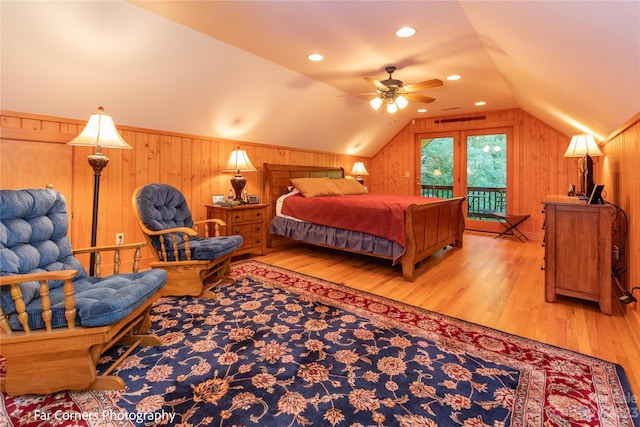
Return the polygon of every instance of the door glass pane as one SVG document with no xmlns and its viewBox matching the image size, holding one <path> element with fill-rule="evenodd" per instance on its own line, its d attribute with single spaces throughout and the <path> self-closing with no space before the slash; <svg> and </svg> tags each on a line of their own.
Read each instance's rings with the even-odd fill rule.
<svg viewBox="0 0 640 427">
<path fill-rule="evenodd" d="M 421 138 L 421 195 L 427 197 L 434 197 L 449 198 L 453 197 L 453 159 L 454 137 L 445 137 L 443 138 Z"/>
<path fill-rule="evenodd" d="M 489 135 L 467 136 L 467 173 L 468 215 L 469 219 L 490 220 L 496 220 L 491 214 L 500 213 L 506 213 L 506 184 L 507 134 L 493 134 Z"/>
</svg>

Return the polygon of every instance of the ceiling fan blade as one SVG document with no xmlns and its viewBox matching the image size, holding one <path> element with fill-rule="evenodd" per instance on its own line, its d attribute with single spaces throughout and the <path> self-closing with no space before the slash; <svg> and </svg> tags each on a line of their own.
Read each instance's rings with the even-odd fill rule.
<svg viewBox="0 0 640 427">
<path fill-rule="evenodd" d="M 407 93 L 402 95 L 405 99 L 413 101 L 416 101 L 424 103 L 431 103 L 435 101 L 437 99 L 430 97 L 421 95 L 413 93 Z"/>
<path fill-rule="evenodd" d="M 389 88 L 385 85 L 373 78 L 369 77 L 364 77 L 365 80 L 374 86 L 378 89 L 385 91 L 387 91 Z"/>
<path fill-rule="evenodd" d="M 341 95 L 337 95 L 337 97 L 357 96 L 366 96 L 379 95 L 379 93 L 377 92 L 372 92 L 368 93 L 350 94 Z"/>
<path fill-rule="evenodd" d="M 403 89 L 408 92 L 412 92 L 417 91 L 428 88 L 438 87 L 443 85 L 442 81 L 438 79 L 433 79 L 421 82 L 403 86 Z"/>
</svg>

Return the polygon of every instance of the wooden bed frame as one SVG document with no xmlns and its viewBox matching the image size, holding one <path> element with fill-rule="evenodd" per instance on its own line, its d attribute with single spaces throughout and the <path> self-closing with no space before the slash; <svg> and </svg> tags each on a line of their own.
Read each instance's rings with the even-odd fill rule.
<svg viewBox="0 0 640 427">
<path fill-rule="evenodd" d="M 402 266 L 403 277 L 408 281 L 415 281 L 417 264 L 438 250 L 445 248 L 449 245 L 459 248 L 463 247 L 463 235 L 465 227 L 463 209 L 464 196 L 441 201 L 409 206 L 405 219 L 405 228 L 407 244 L 406 251 L 399 260 Z M 344 177 L 344 168 L 272 164 L 265 163 L 266 182 L 265 195 L 268 206 L 267 219 L 269 224 L 274 216 L 276 201 L 282 195 L 287 193 L 291 178 L 299 178 L 303 177 L 314 178 L 327 177 L 336 179 Z M 267 246 L 272 247 L 272 235 L 268 232 Z M 367 255 L 391 259 L 391 257 L 380 256 L 369 253 L 364 253 Z M 341 248 L 334 249 L 346 250 Z"/>
</svg>

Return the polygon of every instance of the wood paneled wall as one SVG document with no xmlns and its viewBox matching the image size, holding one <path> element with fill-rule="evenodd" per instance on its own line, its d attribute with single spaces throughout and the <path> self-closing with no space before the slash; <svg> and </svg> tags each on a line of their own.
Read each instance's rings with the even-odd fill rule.
<svg viewBox="0 0 640 427">
<path fill-rule="evenodd" d="M 416 139 L 418 134 L 455 132 L 509 127 L 513 128 L 513 162 L 509 164 L 507 173 L 514 187 L 511 192 L 514 196 L 510 203 L 509 209 L 514 213 L 531 215 L 531 219 L 524 223 L 522 228 L 529 237 L 541 238 L 543 221 L 541 200 L 550 194 L 566 194 L 569 183 L 577 183 L 577 159 L 562 157 L 571 139 L 520 109 L 511 109 L 475 114 L 470 117 L 484 116 L 484 119 L 453 121 L 438 123 L 442 118 L 432 118 L 416 119 L 410 122 L 378 153 L 373 157 L 371 170 L 372 192 L 380 193 L 418 194 L 417 185 L 419 181 L 418 159 L 416 149 Z M 446 116 L 447 119 L 463 118 L 467 119 L 470 115 Z"/>
<path fill-rule="evenodd" d="M 629 290 L 634 287 L 640 287 L 640 112 L 609 137 L 603 147 L 605 156 L 600 169 L 604 177 L 606 200 L 615 204 L 625 211 L 628 221 L 628 229 L 625 252 L 625 260 L 626 270 L 624 287 Z M 636 337 L 640 342 L 640 302 L 623 306 L 632 329 L 636 333 Z M 635 291 L 634 296 L 640 300 L 640 291 Z"/>
<path fill-rule="evenodd" d="M 204 219 L 213 194 L 227 194 L 231 188 L 229 181 L 233 174 L 221 172 L 232 150 L 239 146 L 245 150 L 258 171 L 244 173 L 249 194 L 257 194 L 264 201 L 264 163 L 275 163 L 343 167 L 348 175 L 355 161 L 363 161 L 368 169 L 371 159 L 347 155 L 264 145 L 116 125 L 122 136 L 132 146 L 131 150 L 103 149 L 110 162 L 101 175 L 99 205 L 97 245 L 115 244 L 115 233 L 124 232 L 126 242 L 145 241 L 132 212 L 131 196 L 136 187 L 148 183 L 157 182 L 170 184 L 180 189 L 186 198 L 195 220 Z M 2 111 L 0 117 L 0 189 L 40 188 L 50 183 L 65 195 L 70 213 L 72 246 L 77 248 L 90 246 L 94 176 L 86 157 L 94 151 L 89 148 L 67 145 L 83 128 L 86 122 L 76 120 L 22 113 Z M 151 253 L 147 249 L 143 255 L 143 267 L 151 259 Z"/>
</svg>

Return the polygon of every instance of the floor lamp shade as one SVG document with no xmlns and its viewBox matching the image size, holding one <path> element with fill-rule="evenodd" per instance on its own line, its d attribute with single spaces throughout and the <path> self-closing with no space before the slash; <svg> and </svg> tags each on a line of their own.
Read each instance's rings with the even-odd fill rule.
<svg viewBox="0 0 640 427">
<path fill-rule="evenodd" d="M 105 114 L 103 108 L 99 107 L 98 112 L 92 114 L 82 132 L 68 144 L 72 145 L 78 145 L 103 147 L 112 148 L 118 148 L 131 149 L 132 147 L 121 137 L 116 128 L 112 117 Z"/>
<path fill-rule="evenodd" d="M 102 147 L 112 148 L 131 149 L 132 147 L 123 140 L 115 127 L 113 119 L 104 113 L 104 109 L 100 106 L 97 112 L 91 115 L 87 124 L 81 133 L 68 144 L 78 146 L 96 146 L 96 152 L 88 156 L 88 161 L 94 172 L 94 187 L 93 210 L 91 238 L 91 247 L 96 246 L 99 191 L 100 178 L 101 172 L 107 165 L 109 160 L 102 152 Z M 95 260 L 95 253 L 91 253 L 90 258 L 89 275 L 94 276 Z"/>
<path fill-rule="evenodd" d="M 240 173 L 243 172 L 257 171 L 255 167 L 251 162 L 245 150 L 241 150 L 239 146 L 237 149 L 232 151 L 226 166 L 223 172 L 236 172 L 235 176 L 230 181 L 235 193 L 234 203 L 241 204 L 245 202 L 242 196 L 242 192 L 246 184 L 246 178 Z"/>
</svg>

